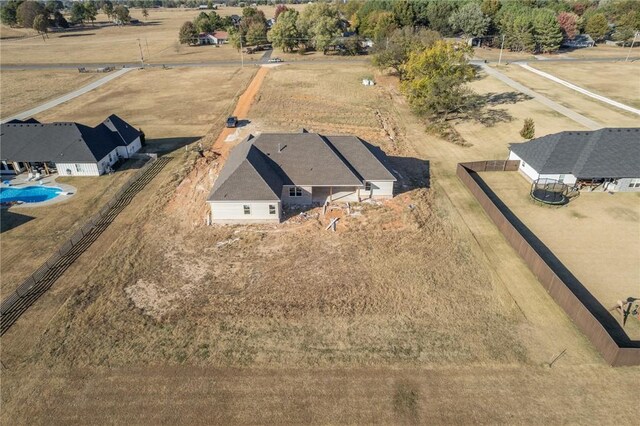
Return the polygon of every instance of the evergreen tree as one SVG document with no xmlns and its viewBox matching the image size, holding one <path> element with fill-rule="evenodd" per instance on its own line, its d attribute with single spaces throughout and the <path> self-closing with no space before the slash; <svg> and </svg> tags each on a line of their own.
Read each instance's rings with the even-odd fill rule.
<svg viewBox="0 0 640 426">
<path fill-rule="evenodd" d="M 521 129 L 520 134 L 523 138 L 528 139 L 533 139 L 535 136 L 535 126 L 534 122 L 532 118 L 525 118 L 523 128 Z"/>
<path fill-rule="evenodd" d="M 490 18 L 486 17 L 481 10 L 480 6 L 476 3 L 468 3 L 452 14 L 449 19 L 449 23 L 454 31 L 462 31 L 465 36 L 469 37 L 482 36 L 487 34 L 490 22 Z"/>
<path fill-rule="evenodd" d="M 595 13 L 587 18 L 585 27 L 585 31 L 596 41 L 603 40 L 609 31 L 608 21 L 603 13 Z"/>
<path fill-rule="evenodd" d="M 545 9 L 534 9 L 533 21 L 534 37 L 536 45 L 536 50 L 543 53 L 548 53 L 558 50 L 563 39 L 562 31 L 553 10 L 544 8 Z"/>
</svg>

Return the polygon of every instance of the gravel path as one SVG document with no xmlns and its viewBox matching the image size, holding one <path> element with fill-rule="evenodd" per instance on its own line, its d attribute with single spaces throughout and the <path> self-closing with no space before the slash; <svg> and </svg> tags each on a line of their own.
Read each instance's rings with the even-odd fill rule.
<svg viewBox="0 0 640 426">
<path fill-rule="evenodd" d="M 559 104 L 515 81 L 486 64 L 482 63 L 483 64 L 478 64 L 485 72 L 517 90 L 531 97 L 537 101 L 560 113 L 586 127 L 592 130 L 602 129 L 603 125 Z"/>
<path fill-rule="evenodd" d="M 629 106 L 606 97 L 596 94 L 578 86 L 547 73 L 532 67 L 525 63 L 518 63 L 518 65 L 527 70 L 555 82 L 563 85 L 571 89 L 588 96 L 616 107 L 635 114 L 640 115 L 640 110 Z"/>
<path fill-rule="evenodd" d="M 60 97 L 23 112 L 13 116 L 3 119 L 2 123 L 15 119 L 19 119 L 20 120 L 28 118 L 75 98 L 89 92 L 118 77 L 132 70 L 134 68 L 123 68 L 123 69 L 110 73 L 106 76 L 87 85 Z"/>
</svg>

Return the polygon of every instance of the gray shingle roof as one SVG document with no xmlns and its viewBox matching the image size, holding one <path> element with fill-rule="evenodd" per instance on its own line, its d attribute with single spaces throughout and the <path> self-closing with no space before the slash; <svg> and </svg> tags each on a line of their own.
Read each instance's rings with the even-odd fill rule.
<svg viewBox="0 0 640 426">
<path fill-rule="evenodd" d="M 136 139 L 141 133 L 113 114 L 109 119 L 117 129 L 122 129 L 124 140 L 104 123 L 92 128 L 81 124 L 70 122 L 60 122 L 43 124 L 39 123 L 8 123 L 2 124 L 0 134 L 0 158 L 9 161 L 32 162 L 44 162 L 48 161 L 61 162 L 97 162 L 118 146 L 128 145 Z"/>
<path fill-rule="evenodd" d="M 326 137 L 312 133 L 265 133 L 254 138 L 250 136 L 232 150 L 209 196 L 208 201 L 224 201 L 279 200 L 283 185 L 314 186 L 364 186 L 363 180 L 396 180 L 360 139 L 348 136 L 332 136 Z"/>
<path fill-rule="evenodd" d="M 330 143 L 338 152 L 355 170 L 364 180 L 371 181 L 396 181 L 396 179 L 382 163 L 383 158 L 379 158 L 375 154 L 382 155 L 381 151 L 377 153 L 372 152 L 373 147 L 367 146 L 367 143 L 354 136 L 327 136 L 326 138 Z"/>
<path fill-rule="evenodd" d="M 519 144 L 511 144 L 510 149 L 540 174 L 572 174 L 578 178 L 588 179 L 597 178 L 631 178 L 640 177 L 640 128 L 608 128 L 594 131 L 563 132 L 535 139 L 531 141 Z"/>
</svg>

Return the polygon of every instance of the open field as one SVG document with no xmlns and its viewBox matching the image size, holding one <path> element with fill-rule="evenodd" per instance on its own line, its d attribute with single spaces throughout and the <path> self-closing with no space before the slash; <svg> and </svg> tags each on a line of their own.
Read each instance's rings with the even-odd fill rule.
<svg viewBox="0 0 640 426">
<path fill-rule="evenodd" d="M 549 207 L 533 202 L 529 196 L 530 183 L 516 172 L 495 173 L 487 172 L 480 175 L 514 213 L 539 237 L 606 308 L 614 307 L 618 300 L 625 300 L 629 297 L 640 297 L 640 212 L 640 193 L 617 193 L 613 196 L 605 192 L 582 192 L 580 196 L 563 207 Z M 632 339 L 640 340 L 640 321 L 630 319 L 625 329 Z M 614 316 L 622 323 L 621 318 Z"/>
<path fill-rule="evenodd" d="M 215 72 L 207 68 L 187 68 L 135 70 L 76 99 L 39 114 L 36 118 L 42 122 L 57 121 L 80 121 L 85 124 L 94 125 L 105 119 L 109 114 L 114 113 L 144 131 L 148 142 L 157 143 L 159 139 L 184 138 L 199 138 L 206 134 L 212 127 L 223 123 L 226 114 L 233 105 L 234 98 L 255 72 L 255 68 L 238 69 L 237 68 L 217 68 Z"/>
<path fill-rule="evenodd" d="M 593 62 L 571 63 L 554 63 L 539 61 L 529 65 L 577 85 L 590 91 L 640 109 L 640 62 L 619 62 L 613 63 Z"/>
<path fill-rule="evenodd" d="M 0 75 L 0 117 L 4 118 L 22 112 L 79 88 L 106 75 L 97 73 L 89 74 L 82 74 L 77 71 L 41 71 L 21 70 L 15 71 L 1 70 Z"/>
<path fill-rule="evenodd" d="M 604 127 L 636 127 L 638 122 L 638 116 L 634 114 L 599 101 L 529 71 L 517 65 L 512 65 L 500 67 L 499 71 L 516 81 L 547 97 L 556 102 L 600 123 Z M 638 68 L 637 64 L 616 73 L 619 80 L 638 81 L 634 73 Z M 554 73 L 550 67 L 549 72 Z"/>
<path fill-rule="evenodd" d="M 570 126 L 572 122 L 527 99 L 493 104 L 492 109 L 507 109 L 513 120 L 494 124 L 495 138 L 478 123 L 457 126 L 474 145 L 467 149 L 429 136 L 398 96 L 395 78 L 380 78 L 377 87 L 361 86 L 361 76 L 373 72 L 366 66 L 356 64 L 338 69 L 329 65 L 287 65 L 270 69 L 247 117 L 251 122 L 243 131 L 294 130 L 304 127 L 311 131 L 355 134 L 388 152 L 392 166 L 403 175 L 398 196 L 390 202 L 357 206 L 359 215 L 343 215 L 337 233 L 325 232 L 326 217 L 294 218 L 282 225 L 203 227 L 182 195 L 192 185 L 189 164 L 206 164 L 205 175 L 214 178 L 220 161 L 174 150 L 175 160 L 92 247 L 94 257 L 84 257 L 63 278 L 55 294 L 47 294 L 2 339 L 2 423 L 42 423 L 53 417 L 65 423 L 112 422 L 325 423 L 506 423 L 618 422 L 629 417 L 620 407 L 634 406 L 638 368 L 609 369 L 555 304 L 457 180 L 453 166 L 460 160 L 506 154 L 506 143 L 516 140 L 523 117 L 533 116 L 544 133 Z M 123 80 L 117 80 L 93 93 L 97 101 L 77 99 L 56 109 L 65 117 L 84 115 L 84 107 L 114 98 L 106 91 Z M 508 86 L 486 77 L 473 83 L 476 89 L 510 99 Z M 204 141 L 214 140 L 222 126 L 216 121 Z M 233 98 L 232 92 L 217 96 L 221 105 Z M 550 368 L 546 364 L 565 349 L 565 354 Z M 143 72 L 127 74 L 123 79 L 136 78 Z M 203 203 L 199 195 L 190 203 Z"/>
<path fill-rule="evenodd" d="M 522 52 L 511 52 L 507 49 L 503 49 L 502 60 L 503 64 L 506 62 L 540 59 L 582 59 L 605 58 L 626 58 L 629 49 L 613 46 L 607 46 L 603 44 L 593 48 L 571 49 L 563 49 L 556 53 L 552 54 L 544 54 L 534 55 L 530 53 Z M 474 57 L 478 59 L 483 59 L 492 62 L 496 62 L 499 60 L 500 50 L 499 46 L 496 48 L 474 48 Z M 631 53 L 630 59 L 636 59 L 640 58 L 640 49 L 634 48 Z"/>
<path fill-rule="evenodd" d="M 240 54 L 228 44 L 220 47 L 210 46 L 188 46 L 178 44 L 178 32 L 184 22 L 195 19 L 201 11 L 193 9 L 149 9 L 149 16 L 143 20 L 141 9 L 131 9 L 131 16 L 141 20 L 142 25 L 129 25 L 122 27 L 113 26 L 89 25 L 82 30 L 62 33 L 52 33 L 46 41 L 39 37 L 3 41 L 0 47 L 1 64 L 100 63 L 135 62 L 140 61 L 140 52 L 139 41 L 146 62 L 160 64 L 167 62 L 195 62 L 225 60 L 240 60 Z M 240 8 L 221 8 L 217 13 L 223 16 L 234 14 L 243 15 Z M 272 17 L 275 11 L 274 6 L 260 6 L 268 18 Z M 245 60 L 249 62 L 258 60 L 261 55 L 245 55 Z M 97 22 L 107 22 L 107 16 L 100 13 L 97 17 Z M 296 5 L 300 11 L 305 5 Z"/>
</svg>

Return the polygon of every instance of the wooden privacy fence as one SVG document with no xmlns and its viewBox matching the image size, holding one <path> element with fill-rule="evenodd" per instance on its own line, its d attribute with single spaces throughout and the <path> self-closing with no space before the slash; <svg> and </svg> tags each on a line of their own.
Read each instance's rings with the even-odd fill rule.
<svg viewBox="0 0 640 426">
<path fill-rule="evenodd" d="M 607 362 L 614 366 L 640 365 L 640 341 L 630 339 L 617 321 L 607 310 L 539 239 L 518 218 L 490 188 L 476 172 L 485 171 L 518 170 L 518 161 L 483 161 L 485 162 L 461 163 L 457 165 L 457 176 L 468 188 L 509 243 L 524 260 L 543 286 L 555 301 L 567 314 L 581 331 L 585 334 Z"/>
<path fill-rule="evenodd" d="M 146 186 L 172 158 L 166 156 L 155 161 L 156 155 L 150 155 L 151 161 L 148 162 L 129 179 L 123 186 L 105 205 L 102 209 L 88 220 L 84 226 L 77 231 L 64 243 L 33 273 L 11 294 L 0 304 L 0 335 L 4 334 L 31 305 L 54 284 L 57 279 L 69 268 L 78 257 L 83 254 L 126 206 L 130 203 L 134 196 Z M 144 156 L 139 154 L 136 158 L 141 158 Z"/>
</svg>

